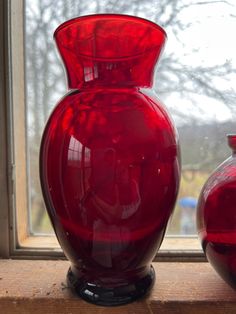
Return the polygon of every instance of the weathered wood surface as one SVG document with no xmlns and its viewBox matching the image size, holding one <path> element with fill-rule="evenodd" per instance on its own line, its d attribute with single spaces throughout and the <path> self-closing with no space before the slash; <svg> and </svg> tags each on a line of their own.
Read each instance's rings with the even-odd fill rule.
<svg viewBox="0 0 236 314">
<path fill-rule="evenodd" d="M 210 313 L 219 314 L 236 314 L 236 292 L 222 281 L 208 263 L 153 263 L 156 270 L 156 283 L 154 288 L 149 296 L 137 302 L 132 303 L 128 305 L 116 307 L 104 307 L 91 305 L 75 296 L 66 286 L 65 278 L 69 263 L 66 261 L 38 261 L 0 260 L 0 314 L 37 314 L 41 313 L 48 314 L 111 314 L 115 314 L 119 313 L 126 314 L 144 314 L 148 313 L 169 314 L 191 314 L 206 314 Z"/>
</svg>

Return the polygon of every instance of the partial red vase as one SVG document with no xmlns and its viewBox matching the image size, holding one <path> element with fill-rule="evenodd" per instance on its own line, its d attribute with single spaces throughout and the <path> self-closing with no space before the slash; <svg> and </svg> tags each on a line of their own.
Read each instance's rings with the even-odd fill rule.
<svg viewBox="0 0 236 314">
<path fill-rule="evenodd" d="M 232 151 L 232 156 L 229 158 L 218 167 L 210 177 L 203 188 L 199 199 L 197 213 L 197 226 L 202 246 L 208 260 L 221 277 L 229 284 L 236 289 L 236 135 L 228 135 L 228 143 Z"/>
<path fill-rule="evenodd" d="M 155 66 L 163 47 L 166 37 L 164 30 L 156 24 L 144 19 L 125 15 L 103 14 L 80 17 L 66 22 L 58 27 L 54 36 L 67 73 L 69 92 L 57 105 L 50 117 L 43 134 L 40 157 L 40 167 L 41 183 L 46 206 L 58 240 L 71 265 L 67 277 L 69 283 L 81 297 L 93 303 L 105 305 L 116 305 L 130 302 L 146 294 L 153 285 L 155 276 L 151 262 L 162 242 L 168 221 L 174 207 L 178 190 L 180 173 L 178 140 L 175 128 L 166 110 L 151 90 Z"/>
</svg>

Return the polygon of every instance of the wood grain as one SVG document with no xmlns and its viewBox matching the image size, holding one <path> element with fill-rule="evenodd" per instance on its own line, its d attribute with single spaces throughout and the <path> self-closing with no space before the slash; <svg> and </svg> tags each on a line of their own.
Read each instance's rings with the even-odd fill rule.
<svg viewBox="0 0 236 314">
<path fill-rule="evenodd" d="M 154 263 L 157 278 L 154 288 L 149 296 L 137 302 L 132 303 L 128 305 L 112 308 L 108 307 L 95 306 L 80 299 L 76 296 L 67 288 L 65 280 L 66 273 L 70 263 L 66 261 L 39 261 L 0 260 L 0 313 L 5 314 L 38 314 L 42 313 L 46 314 L 90 314 L 117 313 L 128 314 L 135 313 L 182 314 L 207 314 L 211 313 L 218 314 L 236 314 L 236 294 L 234 290 L 221 280 L 208 263 Z"/>
</svg>

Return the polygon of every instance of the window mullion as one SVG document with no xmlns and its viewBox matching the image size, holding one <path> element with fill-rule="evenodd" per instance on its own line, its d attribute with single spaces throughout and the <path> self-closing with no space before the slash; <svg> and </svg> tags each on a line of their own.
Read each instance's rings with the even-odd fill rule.
<svg viewBox="0 0 236 314">
<path fill-rule="evenodd" d="M 0 70 L 1 68 L 0 75 L 0 257 L 4 258 L 9 257 L 10 251 L 10 242 L 9 231 L 10 227 L 9 210 L 9 203 L 10 203 L 8 183 L 8 172 L 9 166 L 8 161 L 7 128 L 8 130 L 7 119 L 7 55 L 7 32 L 5 26 L 8 22 L 7 17 L 7 1 L 1 1 L 0 4 Z"/>
</svg>

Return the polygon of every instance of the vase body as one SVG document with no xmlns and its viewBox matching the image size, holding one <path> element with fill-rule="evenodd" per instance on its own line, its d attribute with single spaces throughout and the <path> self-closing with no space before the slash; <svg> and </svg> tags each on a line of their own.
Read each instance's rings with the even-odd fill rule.
<svg viewBox="0 0 236 314">
<path fill-rule="evenodd" d="M 168 220 L 175 204 L 179 183 L 179 151 L 176 131 L 166 110 L 151 91 L 154 68 L 165 40 L 165 32 L 153 23 L 142 19 L 123 15 L 93 15 L 74 19 L 63 24 L 55 31 L 55 39 L 66 68 L 70 91 L 57 105 L 49 119 L 42 138 L 40 157 L 40 177 L 45 203 L 58 240 L 65 254 L 72 264 L 67 277 L 69 283 L 81 297 L 93 303 L 105 305 L 115 305 L 127 303 L 140 297 L 149 291 L 154 281 L 154 271 L 150 264 L 162 241 Z"/>
<path fill-rule="evenodd" d="M 228 135 L 228 142 L 233 152 L 232 156 L 229 158 L 218 167 L 208 179 L 201 192 L 198 204 L 197 213 L 197 227 L 202 246 L 208 260 L 221 277 L 234 288 L 236 288 L 236 135 Z"/>
</svg>

